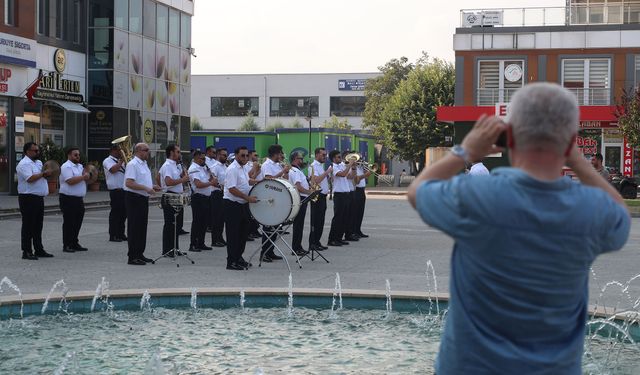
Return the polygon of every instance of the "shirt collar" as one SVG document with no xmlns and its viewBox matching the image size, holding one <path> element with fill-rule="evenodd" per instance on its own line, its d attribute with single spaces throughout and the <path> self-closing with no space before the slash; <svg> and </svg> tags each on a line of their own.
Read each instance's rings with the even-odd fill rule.
<svg viewBox="0 0 640 375">
<path fill-rule="evenodd" d="M 491 174 L 498 176 L 504 176 L 512 179 L 519 184 L 543 190 L 563 190 L 572 186 L 573 182 L 568 177 L 560 176 L 556 179 L 552 181 L 545 181 L 539 180 L 531 176 L 521 169 L 510 167 L 500 167 L 493 170 Z"/>
</svg>

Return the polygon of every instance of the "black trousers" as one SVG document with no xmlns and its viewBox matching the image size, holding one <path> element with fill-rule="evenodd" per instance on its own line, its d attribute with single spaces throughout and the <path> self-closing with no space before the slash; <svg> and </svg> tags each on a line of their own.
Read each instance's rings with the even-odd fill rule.
<svg viewBox="0 0 640 375">
<path fill-rule="evenodd" d="M 250 219 L 250 226 L 249 233 L 251 234 L 255 234 L 259 235 L 258 227 L 259 225 L 257 221 L 252 217 L 250 215 L 249 221 Z"/>
<path fill-rule="evenodd" d="M 323 233 L 326 209 L 326 201 L 327 195 L 321 193 L 316 197 L 318 197 L 316 202 L 310 201 L 310 213 L 311 229 L 309 235 L 309 244 L 320 245 L 321 238 Z"/>
<path fill-rule="evenodd" d="M 210 212 L 210 198 L 211 197 L 196 193 L 191 196 L 192 221 L 191 228 L 191 246 L 198 248 L 200 248 L 205 245 L 205 238 L 208 219 Z"/>
<path fill-rule="evenodd" d="M 355 190 L 348 193 L 349 207 L 346 212 L 345 225 L 346 225 L 344 235 L 345 238 L 350 237 L 354 234 L 353 231 L 355 215 L 355 197 L 356 195 Z"/>
<path fill-rule="evenodd" d="M 146 247 L 148 218 L 149 198 L 132 192 L 125 192 L 125 202 L 127 213 L 128 254 L 129 260 L 138 259 L 142 257 Z"/>
<path fill-rule="evenodd" d="M 109 233 L 110 237 L 123 238 L 125 237 L 125 223 L 126 219 L 125 192 L 123 189 L 114 189 L 109 191 L 110 199 L 110 205 L 111 209 L 109 215 Z"/>
<path fill-rule="evenodd" d="M 181 229 L 180 223 L 183 221 L 184 209 L 181 209 L 178 213 L 177 217 L 173 216 L 176 212 L 174 208 L 163 201 L 161 203 L 164 216 L 164 222 L 162 236 L 162 253 L 164 254 L 173 249 L 175 244 L 176 249 L 179 249 L 179 235 L 177 234 Z"/>
<path fill-rule="evenodd" d="M 297 215 L 294 219 L 293 225 L 292 244 L 292 249 L 297 250 L 302 249 L 302 240 L 304 228 L 304 224 L 307 210 L 308 201 L 300 205 L 299 211 Z"/>
<path fill-rule="evenodd" d="M 277 237 L 276 227 L 266 226 L 262 225 L 262 243 L 261 258 L 265 254 L 272 255 L 270 254 L 275 254 L 273 250 L 274 246 L 271 241 L 275 242 Z M 272 240 L 270 241 L 268 239 L 268 238 Z"/>
<path fill-rule="evenodd" d="M 85 211 L 84 205 L 82 197 L 71 196 L 63 194 L 59 194 L 59 202 L 63 217 L 63 223 L 62 227 L 63 237 L 63 245 L 65 246 L 74 247 L 79 245 L 78 237 L 82 224 Z"/>
<path fill-rule="evenodd" d="M 42 242 L 43 217 L 44 213 L 44 199 L 42 196 L 31 194 L 19 194 L 18 197 L 19 208 L 22 216 L 21 239 L 21 247 L 23 252 L 32 253 L 32 244 L 36 253 L 44 250 Z"/>
<path fill-rule="evenodd" d="M 354 210 L 353 208 L 354 216 L 352 222 L 352 232 L 357 235 L 362 233 L 361 227 L 363 220 L 365 210 L 366 200 L 365 188 L 356 187 L 354 200 L 353 202 Z"/>
<path fill-rule="evenodd" d="M 334 192 L 333 195 L 334 211 L 334 215 L 332 219 L 330 232 L 329 235 L 329 241 L 340 241 L 347 230 L 348 218 L 347 214 L 350 209 L 350 192 Z"/>
<path fill-rule="evenodd" d="M 212 231 L 211 232 L 211 237 L 212 243 L 224 241 L 223 236 L 225 221 L 224 216 L 223 191 L 213 191 L 210 198 L 210 204 L 209 208 L 210 212 L 210 219 Z"/>
<path fill-rule="evenodd" d="M 223 199 L 223 204 L 225 213 L 224 217 L 227 246 L 227 265 L 238 262 L 244 253 L 249 227 L 249 213 L 247 204 L 243 204 L 226 199 Z"/>
</svg>

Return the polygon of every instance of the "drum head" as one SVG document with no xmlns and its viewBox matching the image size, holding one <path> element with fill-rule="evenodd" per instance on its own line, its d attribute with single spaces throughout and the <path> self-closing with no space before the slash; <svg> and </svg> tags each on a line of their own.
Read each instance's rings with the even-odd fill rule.
<svg viewBox="0 0 640 375">
<path fill-rule="evenodd" d="M 300 201 L 300 197 L 294 186 L 286 180 L 282 179 L 271 179 L 261 181 L 252 187 L 249 195 L 257 197 L 258 202 L 249 205 L 250 212 L 256 221 L 261 224 L 267 226 L 276 226 L 294 218 L 299 209 Z"/>
</svg>

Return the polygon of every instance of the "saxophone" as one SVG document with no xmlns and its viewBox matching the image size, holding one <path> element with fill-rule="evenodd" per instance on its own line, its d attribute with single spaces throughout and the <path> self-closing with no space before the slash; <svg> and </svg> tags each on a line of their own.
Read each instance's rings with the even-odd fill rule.
<svg viewBox="0 0 640 375">
<path fill-rule="evenodd" d="M 321 187 L 315 180 L 315 176 L 313 164 L 310 164 L 309 169 L 310 173 L 309 174 L 309 182 L 310 190 L 311 190 L 315 193 L 313 196 L 311 199 L 312 202 L 317 202 L 319 196 L 320 195 L 315 192 L 317 192 L 321 191 Z"/>
</svg>

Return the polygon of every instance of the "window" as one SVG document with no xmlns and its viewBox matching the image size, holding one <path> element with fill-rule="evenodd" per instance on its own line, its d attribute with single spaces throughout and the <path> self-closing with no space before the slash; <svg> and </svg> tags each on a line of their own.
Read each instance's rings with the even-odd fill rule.
<svg viewBox="0 0 640 375">
<path fill-rule="evenodd" d="M 180 12 L 175 9 L 171 8 L 169 11 L 169 42 L 173 45 L 179 45 L 180 41 Z"/>
<path fill-rule="evenodd" d="M 252 115 L 257 117 L 259 114 L 259 101 L 258 97 L 211 97 L 211 116 L 216 117 L 235 116 L 239 117 L 246 116 L 250 110 Z"/>
<path fill-rule="evenodd" d="M 74 0 L 73 7 L 73 15 L 71 18 L 74 22 L 69 22 L 68 27 L 72 30 L 71 35 L 72 33 L 72 41 L 77 44 L 80 44 L 81 40 L 82 26 L 82 21 L 85 17 L 83 17 L 81 0 Z"/>
<path fill-rule="evenodd" d="M 636 55 L 635 58 L 635 76 L 634 87 L 636 88 L 640 88 L 640 55 Z"/>
<path fill-rule="evenodd" d="M 109 69 L 113 67 L 113 49 L 109 47 L 113 44 L 113 33 L 112 29 L 106 28 L 93 28 L 89 30 L 89 43 L 88 69 L 102 69 L 106 68 Z"/>
<path fill-rule="evenodd" d="M 5 25 L 13 26 L 17 25 L 15 23 L 15 0 L 5 0 L 4 3 L 4 21 Z"/>
<path fill-rule="evenodd" d="M 610 105 L 610 59 L 564 59 L 562 62 L 562 83 L 564 87 L 575 93 L 578 100 L 579 105 Z"/>
<path fill-rule="evenodd" d="M 365 109 L 366 97 L 362 96 L 346 96 L 342 97 L 330 97 L 330 111 L 331 115 L 342 116 L 340 117 L 355 116 L 362 116 Z"/>
<path fill-rule="evenodd" d="M 65 27 L 67 18 L 66 13 L 67 8 L 66 5 L 66 0 L 55 0 L 56 4 L 55 31 L 55 37 L 59 39 L 64 39 L 66 36 L 64 32 Z"/>
<path fill-rule="evenodd" d="M 37 0 L 37 33 L 41 35 L 48 35 L 49 15 L 49 0 Z"/>
<path fill-rule="evenodd" d="M 168 7 L 163 5 L 157 4 L 157 18 L 156 27 L 157 35 L 156 33 L 157 40 L 165 42 L 169 41 L 168 40 Z"/>
<path fill-rule="evenodd" d="M 491 106 L 497 103 L 505 103 L 510 101 L 516 90 L 522 87 L 524 83 L 525 70 L 524 61 L 520 60 L 494 60 L 490 61 L 479 61 L 478 70 L 478 80 L 477 101 L 478 105 Z"/>
<path fill-rule="evenodd" d="M 114 5 L 112 0 L 91 0 L 89 3 L 89 26 L 98 27 L 104 27 L 113 26 L 114 10 Z"/>
<path fill-rule="evenodd" d="M 129 7 L 129 30 L 138 34 L 142 33 L 142 0 L 130 0 Z"/>
<path fill-rule="evenodd" d="M 144 36 L 155 39 L 156 35 L 156 3 L 152 0 L 144 0 L 143 15 L 143 32 Z"/>
<path fill-rule="evenodd" d="M 126 30 L 128 28 L 129 8 L 129 0 L 114 0 L 115 8 L 115 19 L 114 23 L 115 27 L 121 28 Z"/>
<path fill-rule="evenodd" d="M 272 97 L 270 100 L 270 116 L 275 117 L 279 116 L 284 117 L 295 117 L 293 116 L 305 117 L 309 115 L 309 111 L 311 111 L 311 117 L 318 117 L 318 97 Z"/>
<path fill-rule="evenodd" d="M 180 45 L 185 48 L 191 48 L 191 18 L 188 14 L 182 13 L 181 16 L 181 26 L 180 41 Z"/>
</svg>

